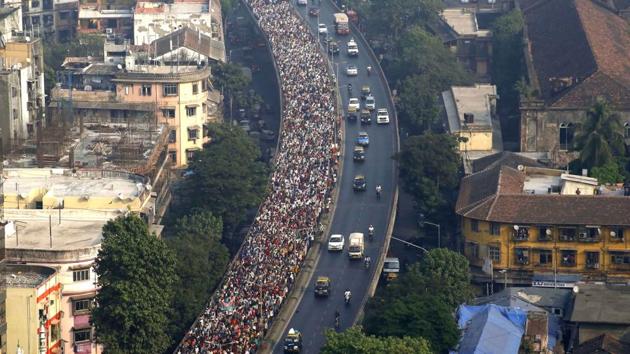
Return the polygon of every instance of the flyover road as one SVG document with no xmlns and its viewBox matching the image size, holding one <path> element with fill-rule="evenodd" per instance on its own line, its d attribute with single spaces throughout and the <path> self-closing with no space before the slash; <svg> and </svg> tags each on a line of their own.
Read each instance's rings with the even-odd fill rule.
<svg viewBox="0 0 630 354">
<path fill-rule="evenodd" d="M 332 58 L 333 62 L 338 64 L 339 84 L 345 117 L 349 95 L 346 84 L 351 83 L 353 87 L 353 97 L 360 97 L 361 86 L 366 84 L 370 86 L 378 108 L 387 107 L 392 121 L 389 125 L 377 125 L 375 121 L 376 113 L 372 113 L 372 125 L 361 125 L 359 121 L 345 123 L 345 151 L 342 178 L 339 182 L 340 189 L 336 209 L 330 230 L 332 234 L 340 233 L 346 237 L 346 246 L 342 253 L 331 253 L 326 250 L 326 244 L 321 249 L 321 254 L 312 279 L 303 296 L 281 339 L 274 348 L 274 353 L 282 353 L 284 336 L 290 328 L 299 329 L 303 335 L 303 353 L 318 353 L 325 342 L 324 332 L 326 328 L 334 328 L 334 314 L 337 309 L 341 313 L 340 330 L 350 327 L 359 315 L 362 300 L 368 295 L 368 288 L 383 246 L 393 201 L 393 196 L 397 181 L 394 161 L 392 157 L 397 150 L 396 129 L 394 110 L 387 98 L 387 87 L 376 73 L 377 62 L 366 52 L 367 45 L 361 38 L 351 35 L 337 35 L 334 30 L 333 15 L 336 11 L 330 2 L 323 0 L 320 6 L 320 17 L 313 17 L 308 15 L 309 6 L 296 6 L 313 30 L 317 31 L 318 20 L 327 25 L 329 33 L 339 44 L 340 53 Z M 365 269 L 362 261 L 350 261 L 347 253 L 348 243 L 347 237 L 352 232 L 364 232 L 366 239 L 366 254 L 374 260 L 369 270 Z M 366 158 L 364 162 L 353 162 L 352 153 L 356 136 L 360 130 L 368 132 L 371 141 L 366 150 Z M 332 290 L 329 298 L 314 298 L 314 280 L 321 275 L 331 277 Z M 367 192 L 354 192 L 352 188 L 353 177 L 358 174 L 366 175 Z M 346 42 L 352 38 L 357 41 L 359 48 L 359 57 L 348 57 L 346 50 Z M 357 65 L 359 73 L 357 77 L 347 77 L 345 68 L 349 64 Z M 350 306 L 345 306 L 343 296 L 345 289 L 350 289 L 353 295 Z M 375 237 L 371 243 L 367 237 L 369 223 L 375 226 Z M 383 194 L 381 200 L 377 201 L 375 187 L 379 184 L 383 186 Z M 368 77 L 366 67 L 372 65 L 372 74 Z M 337 72 L 335 63 L 332 68 Z"/>
</svg>

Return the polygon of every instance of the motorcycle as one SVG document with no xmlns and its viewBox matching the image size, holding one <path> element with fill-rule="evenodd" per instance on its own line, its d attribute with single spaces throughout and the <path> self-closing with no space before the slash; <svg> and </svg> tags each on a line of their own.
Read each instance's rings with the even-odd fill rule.
<svg viewBox="0 0 630 354">
<path fill-rule="evenodd" d="M 344 300 L 346 305 L 349 305 L 350 303 L 351 296 L 351 292 L 350 291 L 346 291 L 344 295 Z"/>
<path fill-rule="evenodd" d="M 371 264 L 371 260 L 370 257 L 366 257 L 364 262 L 365 268 L 365 269 L 369 269 Z"/>
<path fill-rule="evenodd" d="M 370 225 L 369 230 L 368 228 L 368 232 L 369 240 L 372 241 L 373 241 L 374 235 L 374 230 L 373 226 Z"/>
</svg>

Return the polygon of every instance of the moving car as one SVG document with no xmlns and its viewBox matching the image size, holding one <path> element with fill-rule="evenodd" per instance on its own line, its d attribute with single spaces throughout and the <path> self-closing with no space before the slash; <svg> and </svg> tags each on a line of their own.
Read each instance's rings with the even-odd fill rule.
<svg viewBox="0 0 630 354">
<path fill-rule="evenodd" d="M 348 65 L 346 71 L 347 76 L 357 76 L 358 74 L 358 68 L 354 65 Z"/>
<path fill-rule="evenodd" d="M 339 234 L 332 234 L 329 239 L 328 244 L 328 250 L 331 251 L 342 251 L 344 247 L 345 241 L 343 235 Z"/>
<path fill-rule="evenodd" d="M 369 145 L 369 136 L 367 132 L 363 131 L 361 132 L 359 132 L 357 137 L 356 140 L 356 144 L 364 147 Z"/>
<path fill-rule="evenodd" d="M 387 108 L 379 108 L 377 112 L 377 119 L 376 117 L 377 124 L 388 124 L 390 121 L 388 112 Z"/>
<path fill-rule="evenodd" d="M 358 98 L 351 98 L 349 99 L 348 108 L 348 112 L 357 112 L 360 108 L 360 103 Z"/>
<path fill-rule="evenodd" d="M 329 296 L 330 292 L 330 284 L 331 282 L 329 277 L 323 276 L 318 276 L 316 281 L 314 290 L 315 296 Z"/>
<path fill-rule="evenodd" d="M 308 1 L 309 0 L 297 0 L 297 4 L 300 5 L 307 5 Z"/>
<path fill-rule="evenodd" d="M 353 182 L 353 190 L 356 191 L 365 191 L 367 187 L 365 176 L 361 175 L 358 175 L 354 177 Z"/>
<path fill-rule="evenodd" d="M 348 121 L 355 122 L 356 122 L 358 117 L 357 116 L 356 112 L 352 112 L 354 113 L 348 113 L 347 117 Z"/>
<path fill-rule="evenodd" d="M 288 331 L 288 335 L 285 337 L 284 346 L 284 353 L 300 353 L 302 348 L 302 336 L 300 332 L 292 328 Z"/>
<path fill-rule="evenodd" d="M 320 35 L 323 34 L 327 34 L 328 32 L 326 24 L 320 23 L 318 26 L 318 32 Z"/>
<path fill-rule="evenodd" d="M 366 97 L 365 107 L 371 111 L 375 109 L 375 100 L 374 98 L 371 94 Z"/>
<path fill-rule="evenodd" d="M 353 160 L 356 161 L 361 162 L 365 160 L 365 149 L 361 146 L 355 146 L 353 150 Z"/>
<path fill-rule="evenodd" d="M 364 100 L 368 97 L 367 96 L 371 94 L 371 89 L 369 85 L 363 85 L 361 89 L 361 99 Z"/>
<path fill-rule="evenodd" d="M 358 46 L 354 39 L 351 39 L 347 44 L 347 54 L 350 56 L 358 56 L 359 53 Z"/>
<path fill-rule="evenodd" d="M 335 41 L 330 41 L 328 44 L 328 51 L 330 55 L 338 55 L 340 51 L 339 48 L 338 43 Z"/>
<path fill-rule="evenodd" d="M 365 108 L 360 110 L 360 120 L 362 124 L 371 124 L 371 113 L 369 109 Z"/>
<path fill-rule="evenodd" d="M 319 15 L 320 11 L 320 9 L 316 7 L 311 7 L 309 10 L 309 15 L 315 17 Z"/>
</svg>

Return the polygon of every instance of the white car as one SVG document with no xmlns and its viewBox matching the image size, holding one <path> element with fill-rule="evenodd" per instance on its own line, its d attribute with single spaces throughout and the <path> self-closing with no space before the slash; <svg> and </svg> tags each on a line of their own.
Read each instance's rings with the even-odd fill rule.
<svg viewBox="0 0 630 354">
<path fill-rule="evenodd" d="M 328 32 L 326 24 L 320 23 L 318 26 L 318 32 L 320 35 L 323 34 L 327 34 Z"/>
<path fill-rule="evenodd" d="M 350 56 L 358 56 L 359 53 L 358 46 L 354 39 L 351 39 L 347 44 L 347 54 Z"/>
<path fill-rule="evenodd" d="M 351 98 L 349 99 L 348 108 L 348 112 L 356 112 L 360 110 L 360 102 L 358 98 Z"/>
<path fill-rule="evenodd" d="M 343 235 L 339 234 L 334 234 L 330 236 L 328 243 L 328 250 L 331 251 L 343 251 L 345 242 L 344 239 Z"/>
<path fill-rule="evenodd" d="M 386 108 L 379 108 L 377 112 L 377 119 L 376 117 L 377 124 L 388 124 L 390 121 L 388 111 Z"/>
<path fill-rule="evenodd" d="M 300 5 L 307 5 L 308 1 L 306 0 L 297 0 L 297 4 Z"/>
<path fill-rule="evenodd" d="M 358 70 L 357 66 L 353 65 L 348 65 L 346 71 L 347 76 L 357 76 L 358 74 Z"/>
<path fill-rule="evenodd" d="M 373 111 L 375 108 L 375 100 L 373 96 L 372 95 L 368 95 L 366 98 L 365 107 L 371 111 Z"/>
</svg>

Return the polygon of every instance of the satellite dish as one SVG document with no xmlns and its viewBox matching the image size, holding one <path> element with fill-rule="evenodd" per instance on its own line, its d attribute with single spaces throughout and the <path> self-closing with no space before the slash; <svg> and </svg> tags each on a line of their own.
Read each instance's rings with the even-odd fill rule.
<svg viewBox="0 0 630 354">
<path fill-rule="evenodd" d="M 610 231 L 610 236 L 612 237 L 616 237 L 616 232 L 614 231 Z"/>
<path fill-rule="evenodd" d="M 579 292 L 579 288 L 578 286 L 574 286 L 572 289 L 572 290 L 574 294 L 578 294 Z"/>
<path fill-rule="evenodd" d="M 552 230 L 549 228 L 547 228 L 545 232 L 547 236 L 551 236 L 552 234 Z"/>
<path fill-rule="evenodd" d="M 122 70 L 122 68 L 123 68 L 121 64 L 118 64 L 117 67 L 118 70 Z"/>
<path fill-rule="evenodd" d="M 518 231 L 519 230 L 519 226 L 517 225 L 515 225 L 513 226 L 514 230 Z"/>
</svg>

